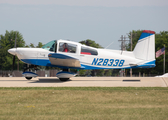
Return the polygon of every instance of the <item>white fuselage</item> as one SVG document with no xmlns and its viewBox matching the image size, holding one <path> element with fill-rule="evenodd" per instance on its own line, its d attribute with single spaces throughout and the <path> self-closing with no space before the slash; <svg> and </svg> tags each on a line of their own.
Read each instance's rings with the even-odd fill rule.
<svg viewBox="0 0 168 120">
<path fill-rule="evenodd" d="M 113 69 L 128 68 L 146 63 L 147 61 L 136 59 L 133 53 L 133 52 L 124 51 L 118 50 L 100 49 L 94 48 L 80 44 L 75 42 L 62 40 L 58 40 L 57 43 L 58 45 L 60 41 L 61 42 L 65 42 L 69 44 L 75 44 L 76 46 L 76 51 L 75 53 L 65 52 L 59 51 L 59 48 L 57 47 L 56 53 L 52 51 L 52 52 L 46 49 L 40 48 L 14 48 L 9 50 L 10 53 L 17 56 L 20 60 L 26 63 L 31 64 L 43 66 L 64 67 L 63 65 L 59 66 L 59 62 L 58 65 L 56 65 L 51 64 L 51 63 L 48 56 L 51 53 L 60 54 L 64 55 L 69 56 L 76 59 L 80 61 L 81 67 L 77 69 Z M 81 49 L 83 47 L 94 50 L 99 54 L 95 55 L 82 54 Z"/>
</svg>

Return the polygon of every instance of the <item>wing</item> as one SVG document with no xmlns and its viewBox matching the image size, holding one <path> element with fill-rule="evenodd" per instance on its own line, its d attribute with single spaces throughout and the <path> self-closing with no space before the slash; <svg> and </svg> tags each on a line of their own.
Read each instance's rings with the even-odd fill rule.
<svg viewBox="0 0 168 120">
<path fill-rule="evenodd" d="M 56 53 L 50 53 L 48 56 L 50 61 L 52 65 L 62 66 L 69 67 L 77 68 L 81 68 L 81 65 L 79 59 L 77 59 L 67 55 Z"/>
</svg>

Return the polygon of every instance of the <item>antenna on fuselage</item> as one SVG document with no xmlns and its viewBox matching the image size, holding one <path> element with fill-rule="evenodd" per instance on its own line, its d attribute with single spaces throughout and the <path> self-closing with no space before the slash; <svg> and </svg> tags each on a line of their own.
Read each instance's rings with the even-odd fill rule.
<svg viewBox="0 0 168 120">
<path fill-rule="evenodd" d="M 112 44 L 114 43 L 112 41 L 106 48 L 105 46 L 105 50 L 107 48 Z"/>
<path fill-rule="evenodd" d="M 126 51 L 126 43 L 124 42 L 129 41 L 131 40 L 126 40 L 126 37 L 122 35 L 121 34 L 121 39 L 117 41 L 121 42 L 121 55 L 123 51 Z"/>
</svg>

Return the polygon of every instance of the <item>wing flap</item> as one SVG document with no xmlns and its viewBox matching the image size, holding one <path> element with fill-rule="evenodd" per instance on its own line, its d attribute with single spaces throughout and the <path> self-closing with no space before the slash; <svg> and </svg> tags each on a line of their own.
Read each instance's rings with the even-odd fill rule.
<svg viewBox="0 0 168 120">
<path fill-rule="evenodd" d="M 137 66 L 138 64 L 133 63 L 129 63 L 130 66 Z"/>
</svg>

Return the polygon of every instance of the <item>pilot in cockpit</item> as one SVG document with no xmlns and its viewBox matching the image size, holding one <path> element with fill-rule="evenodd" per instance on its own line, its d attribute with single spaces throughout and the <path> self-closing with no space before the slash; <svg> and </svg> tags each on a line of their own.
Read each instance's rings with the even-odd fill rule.
<svg viewBox="0 0 168 120">
<path fill-rule="evenodd" d="M 68 46 L 67 42 L 66 44 L 65 42 L 63 45 L 63 52 L 68 52 L 69 51 Z"/>
</svg>

